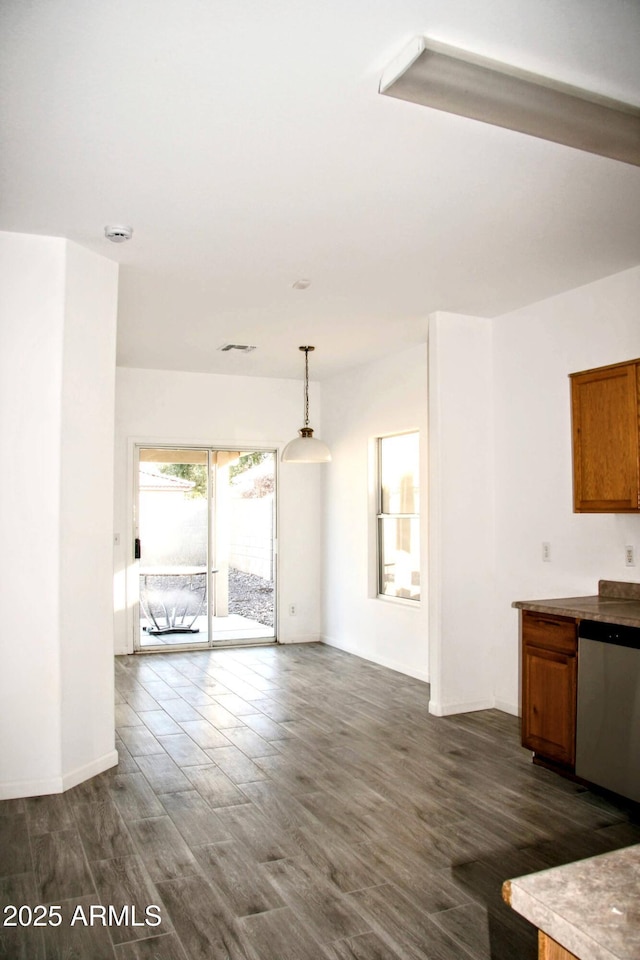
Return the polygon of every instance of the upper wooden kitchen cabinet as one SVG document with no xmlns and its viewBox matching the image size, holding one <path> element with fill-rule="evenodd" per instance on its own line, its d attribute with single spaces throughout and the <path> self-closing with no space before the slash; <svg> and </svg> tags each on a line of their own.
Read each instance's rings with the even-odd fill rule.
<svg viewBox="0 0 640 960">
<path fill-rule="evenodd" d="M 574 512 L 640 512 L 640 393 L 640 359 L 571 374 L 573 448 Z"/>
</svg>

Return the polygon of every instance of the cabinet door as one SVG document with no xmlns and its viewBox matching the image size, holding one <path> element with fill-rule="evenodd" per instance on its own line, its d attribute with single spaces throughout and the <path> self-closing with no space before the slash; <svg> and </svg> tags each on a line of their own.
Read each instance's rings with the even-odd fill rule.
<svg viewBox="0 0 640 960">
<path fill-rule="evenodd" d="M 638 364 L 631 362 L 575 374 L 571 376 L 572 404 L 574 490 L 574 512 L 637 512 L 640 508 L 640 477 L 638 405 Z"/>
<path fill-rule="evenodd" d="M 575 765 L 575 732 L 577 659 L 575 655 L 563 653 L 530 644 L 525 641 L 523 645 L 523 691 L 522 744 L 547 759 L 571 766 Z"/>
<path fill-rule="evenodd" d="M 576 956 L 568 951 L 554 940 L 546 935 L 543 931 L 538 930 L 538 960 L 579 960 Z"/>
</svg>

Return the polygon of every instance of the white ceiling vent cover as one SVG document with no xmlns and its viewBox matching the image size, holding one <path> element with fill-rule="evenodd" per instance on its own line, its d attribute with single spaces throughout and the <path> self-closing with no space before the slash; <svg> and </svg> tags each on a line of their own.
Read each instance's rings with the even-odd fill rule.
<svg viewBox="0 0 640 960">
<path fill-rule="evenodd" d="M 252 345 L 230 343 L 226 343 L 218 348 L 221 352 L 238 351 L 244 353 L 248 353 L 253 351 L 257 348 Z"/>
</svg>

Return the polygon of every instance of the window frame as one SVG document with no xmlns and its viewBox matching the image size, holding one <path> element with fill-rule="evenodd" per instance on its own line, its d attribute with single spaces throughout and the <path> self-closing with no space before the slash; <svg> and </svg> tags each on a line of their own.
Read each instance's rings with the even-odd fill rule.
<svg viewBox="0 0 640 960">
<path fill-rule="evenodd" d="M 375 437 L 376 479 L 375 501 L 376 517 L 375 548 L 376 552 L 375 563 L 376 589 L 376 599 L 408 605 L 414 608 L 420 606 L 422 593 L 422 555 L 420 529 L 420 511 L 409 513 L 392 512 L 383 510 L 383 482 L 382 478 L 383 464 L 383 441 L 397 437 L 415 435 L 417 439 L 418 486 L 420 490 L 420 429 L 414 428 Z M 418 529 L 418 566 L 420 595 L 416 597 L 403 597 L 383 592 L 384 582 L 384 557 L 383 522 L 390 519 L 395 520 L 406 519 L 416 521 Z"/>
</svg>

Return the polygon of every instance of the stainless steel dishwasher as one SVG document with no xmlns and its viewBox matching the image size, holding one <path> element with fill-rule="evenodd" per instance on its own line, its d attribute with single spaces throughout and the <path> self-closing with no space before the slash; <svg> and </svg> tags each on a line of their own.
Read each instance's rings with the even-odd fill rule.
<svg viewBox="0 0 640 960">
<path fill-rule="evenodd" d="M 579 624 L 576 750 L 576 774 L 582 778 L 640 803 L 640 628 L 584 620 Z"/>
</svg>

